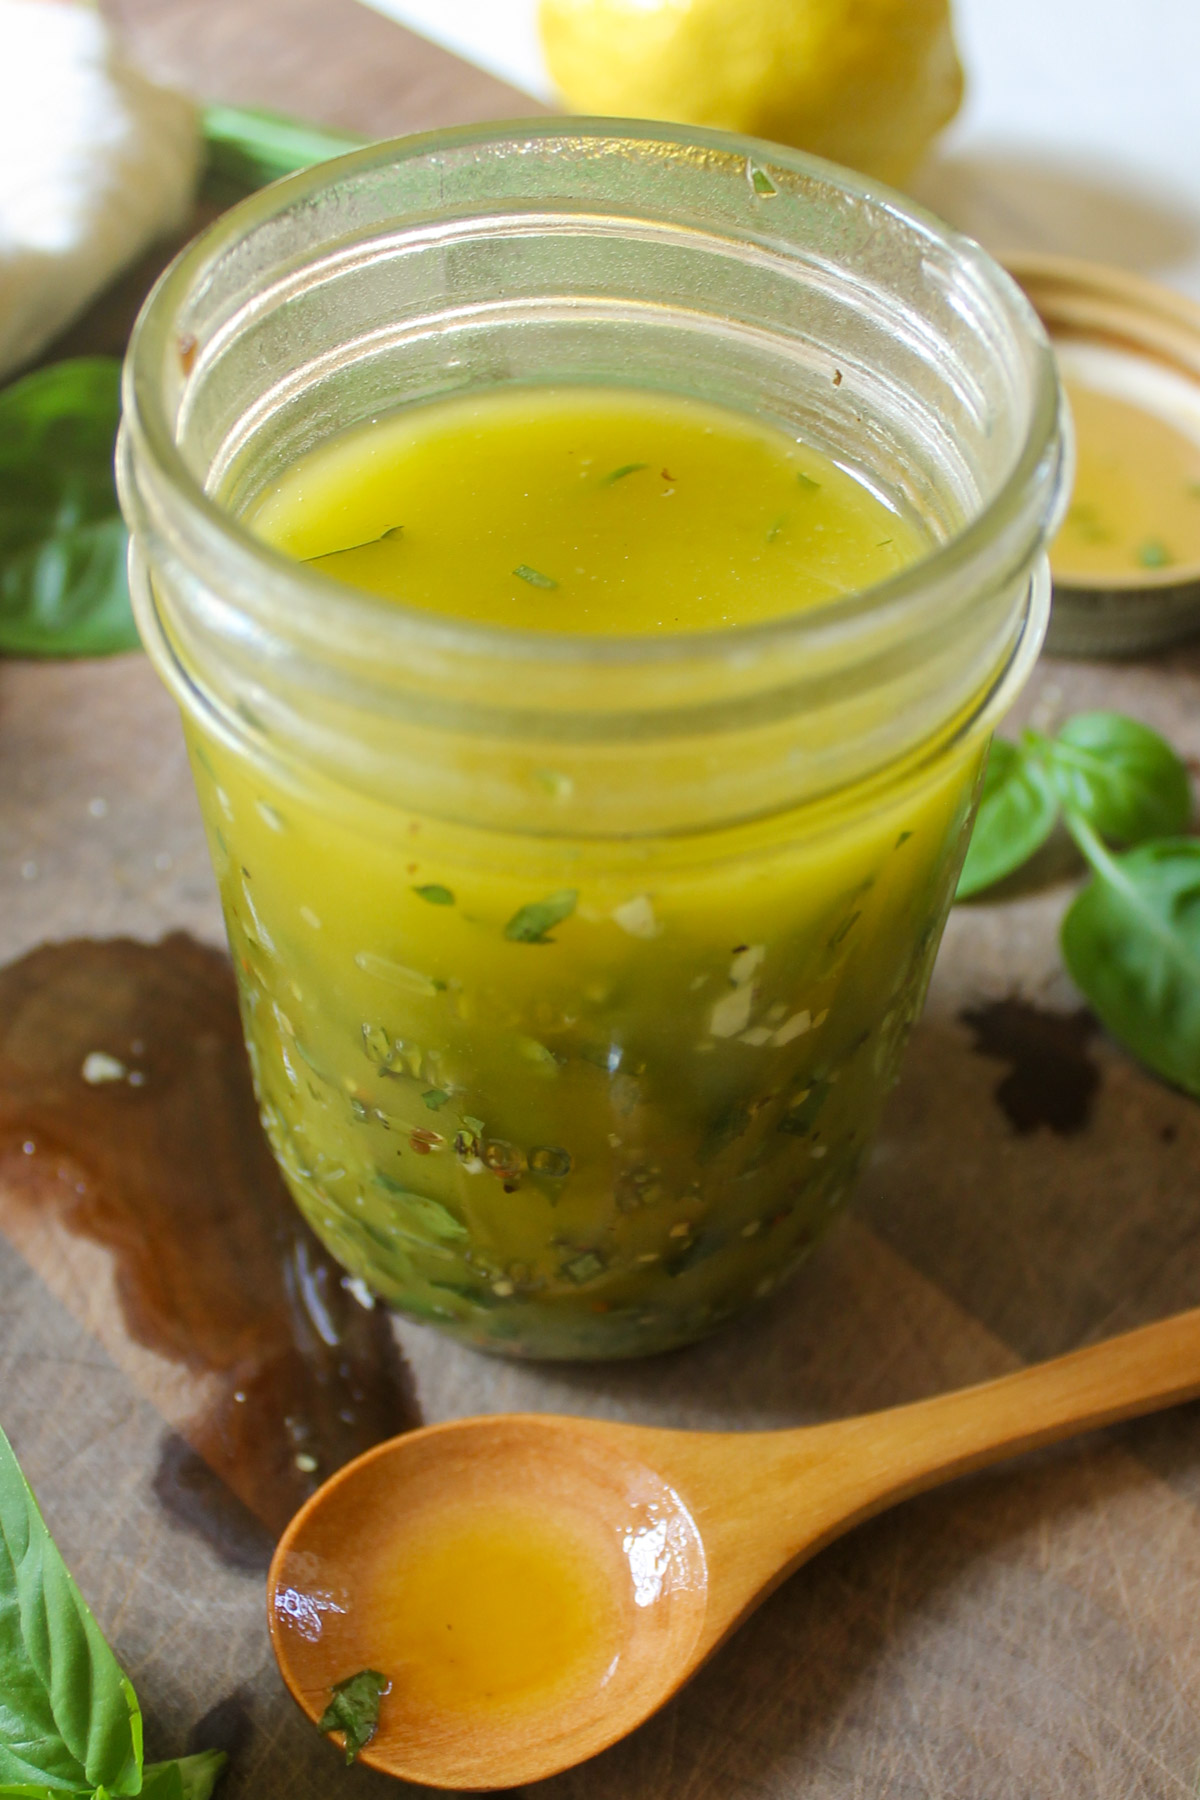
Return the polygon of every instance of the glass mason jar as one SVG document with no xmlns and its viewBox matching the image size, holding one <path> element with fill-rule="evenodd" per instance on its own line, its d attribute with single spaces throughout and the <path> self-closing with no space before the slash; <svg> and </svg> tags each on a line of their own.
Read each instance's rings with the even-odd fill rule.
<svg viewBox="0 0 1200 1800">
<path fill-rule="evenodd" d="M 670 126 L 554 119 L 459 130 L 378 145 L 290 178 L 239 205 L 181 255 L 147 302 L 129 351 L 120 468 L 140 631 L 181 709 L 223 899 L 264 1125 L 297 1205 L 345 1268 L 402 1311 L 485 1348 L 540 1357 L 622 1356 L 682 1344 L 787 1279 L 849 1194 L 924 992 L 963 854 L 989 733 L 1037 656 L 1048 606 L 1044 543 L 1060 509 L 1067 457 L 1053 358 L 1030 306 L 980 249 L 866 180 L 780 147 Z M 269 482 L 328 435 L 398 407 L 504 383 L 635 385 L 694 396 L 751 414 L 825 451 L 924 524 L 932 553 L 876 587 L 761 624 L 682 635 L 590 637 L 460 623 L 355 591 L 275 552 L 238 522 Z"/>
</svg>

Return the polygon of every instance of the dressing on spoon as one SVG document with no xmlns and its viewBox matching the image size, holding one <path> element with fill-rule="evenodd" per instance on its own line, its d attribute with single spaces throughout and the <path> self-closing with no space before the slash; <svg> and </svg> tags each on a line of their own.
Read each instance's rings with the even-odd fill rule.
<svg viewBox="0 0 1200 1800">
<path fill-rule="evenodd" d="M 782 1579 L 851 1525 L 958 1474 L 1095 1427 L 1200 1395 L 1200 1308 L 998 1380 L 876 1414 L 797 1430 L 743 1434 L 670 1431 L 543 1415 L 481 1417 L 428 1428 L 382 1444 L 336 1474 L 298 1513 L 278 1546 L 267 1583 L 272 1640 L 287 1686 L 315 1723 L 336 1684 L 369 1667 L 388 1677 L 377 1729 L 361 1760 L 408 1781 L 453 1789 L 506 1788 L 552 1775 L 612 1745 L 658 1709 Z"/>
</svg>

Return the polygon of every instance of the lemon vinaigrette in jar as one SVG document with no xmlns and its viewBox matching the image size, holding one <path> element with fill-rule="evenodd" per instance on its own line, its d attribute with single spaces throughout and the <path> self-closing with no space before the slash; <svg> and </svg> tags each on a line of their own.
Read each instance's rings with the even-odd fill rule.
<svg viewBox="0 0 1200 1800">
<path fill-rule="evenodd" d="M 298 1205 L 347 1269 L 400 1309 L 496 1350 L 547 1356 L 624 1355 L 685 1342 L 776 1286 L 807 1253 L 849 1192 L 922 997 L 962 857 L 988 731 L 1036 652 L 1045 614 L 1044 542 L 1064 485 L 1057 391 L 1046 344 L 1017 290 L 979 253 L 868 184 L 797 155 L 720 136 L 571 123 L 453 133 L 378 147 L 292 179 L 240 207 L 177 262 L 147 306 L 131 351 L 122 471 L 143 634 L 181 701 L 221 888 L 265 1127 Z"/>
</svg>

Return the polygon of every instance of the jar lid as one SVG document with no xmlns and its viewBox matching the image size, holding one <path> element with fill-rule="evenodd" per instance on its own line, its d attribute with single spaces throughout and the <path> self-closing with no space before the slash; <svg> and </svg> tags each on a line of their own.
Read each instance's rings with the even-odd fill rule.
<svg viewBox="0 0 1200 1800">
<path fill-rule="evenodd" d="M 1075 391 L 1080 465 L 1076 493 L 1052 555 L 1054 594 L 1046 648 L 1053 655 L 1088 657 L 1132 655 L 1163 648 L 1200 632 L 1200 306 L 1183 296 L 1123 270 L 1063 257 L 1016 255 L 1005 258 L 1007 268 L 1024 289 L 1051 336 L 1064 382 Z M 1135 549 L 1100 549 L 1121 536 L 1082 494 L 1088 471 L 1112 463 L 1112 481 L 1119 480 L 1117 464 L 1131 458 L 1134 476 L 1147 477 L 1149 468 L 1137 466 L 1140 434 L 1136 414 L 1142 414 L 1153 458 L 1170 460 L 1178 445 L 1177 494 L 1169 481 L 1158 484 L 1166 520 L 1168 505 L 1181 506 L 1184 522 L 1195 526 L 1177 554 L 1165 540 L 1165 521 L 1147 533 Z M 1097 433 L 1115 439 L 1109 456 Z M 1128 428 L 1125 443 L 1116 442 L 1123 421 Z M 1072 541 L 1082 567 L 1071 566 Z"/>
</svg>

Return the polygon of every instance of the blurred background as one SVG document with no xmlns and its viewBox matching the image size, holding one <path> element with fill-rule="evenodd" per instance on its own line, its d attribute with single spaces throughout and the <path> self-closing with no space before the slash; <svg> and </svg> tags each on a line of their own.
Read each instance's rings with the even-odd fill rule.
<svg viewBox="0 0 1200 1800">
<path fill-rule="evenodd" d="M 909 186 L 918 197 L 996 250 L 1052 251 L 1113 262 L 1160 277 L 1200 298 L 1200 6 L 1193 0 L 955 0 L 952 18 L 967 82 L 962 110 Z M 375 7 L 549 105 L 555 98 L 537 28 L 537 0 L 372 0 Z"/>
</svg>

